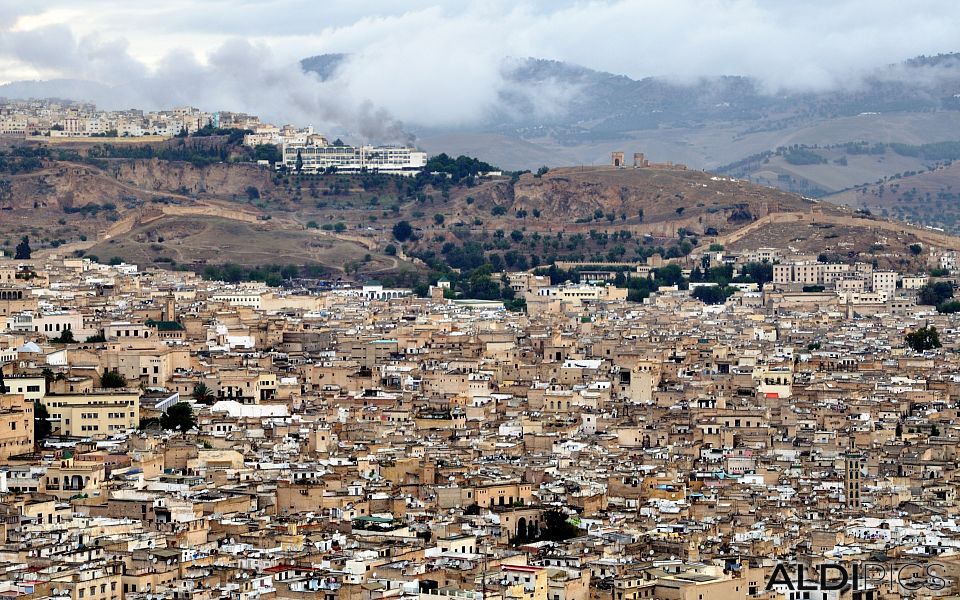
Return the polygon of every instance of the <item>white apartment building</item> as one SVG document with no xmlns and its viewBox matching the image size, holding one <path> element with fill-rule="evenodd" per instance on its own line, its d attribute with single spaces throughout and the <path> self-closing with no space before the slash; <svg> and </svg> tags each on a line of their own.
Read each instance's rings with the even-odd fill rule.
<svg viewBox="0 0 960 600">
<path fill-rule="evenodd" d="M 893 271 L 877 271 L 872 274 L 872 290 L 884 297 L 885 300 L 890 298 L 895 294 L 897 281 L 898 277 L 898 273 Z"/>
</svg>

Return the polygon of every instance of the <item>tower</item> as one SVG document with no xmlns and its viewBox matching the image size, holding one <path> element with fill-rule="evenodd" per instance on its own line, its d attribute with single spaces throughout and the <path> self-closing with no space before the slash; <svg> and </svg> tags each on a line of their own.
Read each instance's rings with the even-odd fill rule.
<svg viewBox="0 0 960 600">
<path fill-rule="evenodd" d="M 848 509 L 860 509 L 862 505 L 861 500 L 861 482 L 862 472 L 864 465 L 864 455 L 852 446 L 844 455 L 844 475 L 845 507 Z"/>
<path fill-rule="evenodd" d="M 612 161 L 612 165 L 617 168 L 622 168 L 624 165 L 624 152 L 620 151 L 616 151 L 611 154 Z"/>
<path fill-rule="evenodd" d="M 162 320 L 167 321 L 177 321 L 176 308 L 176 302 L 174 294 L 170 293 L 165 299 Z"/>
<path fill-rule="evenodd" d="M 635 152 L 633 156 L 633 164 L 634 168 L 642 168 L 648 166 L 645 157 L 644 153 L 639 152 Z"/>
</svg>

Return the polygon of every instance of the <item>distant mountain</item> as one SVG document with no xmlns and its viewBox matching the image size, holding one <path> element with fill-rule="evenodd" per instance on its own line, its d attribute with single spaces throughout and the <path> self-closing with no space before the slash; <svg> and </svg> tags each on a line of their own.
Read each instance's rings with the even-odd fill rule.
<svg viewBox="0 0 960 600">
<path fill-rule="evenodd" d="M 532 58 L 505 61 L 503 67 L 505 85 L 501 93 L 501 105 L 479 126 L 472 125 L 466 128 L 501 132 L 508 128 L 521 136 L 552 126 L 563 141 L 575 143 L 582 137 L 607 137 L 625 132 L 671 127 L 701 126 L 717 122 L 759 122 L 768 127 L 780 127 L 784 120 L 803 118 L 832 118 L 857 115 L 864 112 L 918 112 L 934 110 L 960 110 L 960 54 L 920 57 L 879 69 L 848 90 L 814 93 L 788 92 L 777 94 L 766 93 L 754 79 L 738 76 L 706 77 L 692 83 L 681 83 L 654 77 L 637 80 L 564 62 Z M 331 77 L 350 55 L 326 54 L 303 59 L 300 65 L 325 79 Z M 559 106 L 550 111 L 537 110 L 538 90 L 548 87 L 570 91 Z"/>
<path fill-rule="evenodd" d="M 88 80 L 72 79 L 52 79 L 54 80 L 18 81 L 0 85 L 0 98 L 13 99 L 35 99 L 56 98 L 68 100 L 102 103 L 101 100 L 107 100 L 114 89 L 109 86 Z"/>
<path fill-rule="evenodd" d="M 960 120 L 948 115 L 960 116 L 960 54 L 946 54 L 929 57 L 923 56 L 877 69 L 843 89 L 818 93 L 784 91 L 772 94 L 754 79 L 738 76 L 705 77 L 689 83 L 654 77 L 637 79 L 558 61 L 533 58 L 504 60 L 499 100 L 480 122 L 442 129 L 410 122 L 422 146 L 433 150 L 442 142 L 450 153 L 484 150 L 480 155 L 507 168 L 535 168 L 547 158 L 547 165 L 606 163 L 611 150 L 639 150 L 659 160 L 674 160 L 698 168 L 713 168 L 788 144 L 839 144 L 855 141 L 919 143 L 960 139 Z M 346 65 L 349 54 L 327 54 L 303 59 L 302 67 L 327 79 Z M 501 143 L 506 137 L 537 147 L 525 157 L 516 153 L 517 145 Z M 883 114 L 879 119 L 856 119 L 862 115 Z"/>
<path fill-rule="evenodd" d="M 331 53 L 305 58 L 300 61 L 300 65 L 305 71 L 316 73 L 323 81 L 331 78 L 349 55 L 342 53 Z"/>
</svg>

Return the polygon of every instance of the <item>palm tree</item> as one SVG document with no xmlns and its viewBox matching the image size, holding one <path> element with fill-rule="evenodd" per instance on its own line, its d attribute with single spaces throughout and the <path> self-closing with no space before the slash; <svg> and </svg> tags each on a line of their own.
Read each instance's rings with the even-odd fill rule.
<svg viewBox="0 0 960 600">
<path fill-rule="evenodd" d="M 203 383 L 197 383 L 194 387 L 191 395 L 193 399 L 199 403 L 207 405 L 213 404 L 214 400 L 214 395 L 210 389 Z"/>
</svg>

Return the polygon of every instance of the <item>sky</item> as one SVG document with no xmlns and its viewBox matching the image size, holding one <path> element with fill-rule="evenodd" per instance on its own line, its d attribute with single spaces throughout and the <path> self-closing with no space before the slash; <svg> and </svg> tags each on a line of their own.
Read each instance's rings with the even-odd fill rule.
<svg viewBox="0 0 960 600">
<path fill-rule="evenodd" d="M 546 0 L 450 0 L 446 2 L 419 0 L 165 0 L 161 2 L 95 0 L 0 0 L 0 83 L 25 80 L 80 79 L 109 86 L 111 92 L 97 97 L 101 102 L 152 109 L 190 103 L 201 108 L 252 111 L 277 121 L 301 124 L 367 123 L 372 135 L 402 129 L 402 123 L 450 128 L 477 122 L 499 107 L 506 86 L 505 61 L 519 57 L 551 58 L 636 78 L 659 76 L 682 81 L 724 74 L 754 76 L 770 94 L 786 90 L 820 91 L 853 85 L 872 70 L 918 55 L 960 51 L 960 4 L 954 0 L 671 0 L 550 1 Z M 333 80 L 322 82 L 297 68 L 298 59 L 327 52 L 350 53 L 349 63 Z M 563 90 L 532 90 L 548 100 L 543 110 L 562 110 Z"/>
</svg>

